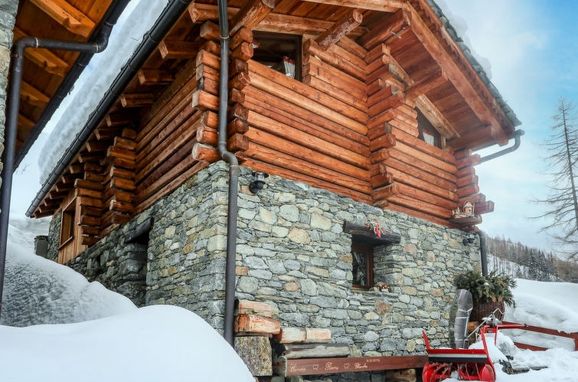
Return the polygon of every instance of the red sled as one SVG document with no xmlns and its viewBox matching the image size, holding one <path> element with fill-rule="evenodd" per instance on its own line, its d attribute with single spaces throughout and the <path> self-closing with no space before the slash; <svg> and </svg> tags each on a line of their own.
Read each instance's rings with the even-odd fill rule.
<svg viewBox="0 0 578 382">
<path fill-rule="evenodd" d="M 495 333 L 494 338 L 496 342 L 499 329 L 512 329 L 521 328 L 523 325 L 499 325 L 495 326 L 485 325 L 480 330 L 479 335 L 483 344 L 483 349 L 436 349 L 432 348 L 427 334 L 423 331 L 423 336 L 428 357 L 428 361 L 423 369 L 422 378 L 423 382 L 440 382 L 451 377 L 452 373 L 457 372 L 458 380 L 469 381 L 496 382 L 496 374 L 494 365 L 490 357 L 486 340 L 486 332 Z"/>
</svg>

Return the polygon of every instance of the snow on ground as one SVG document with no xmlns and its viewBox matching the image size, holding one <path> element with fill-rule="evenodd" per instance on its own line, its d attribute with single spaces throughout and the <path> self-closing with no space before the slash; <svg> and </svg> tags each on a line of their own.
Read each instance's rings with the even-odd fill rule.
<svg viewBox="0 0 578 382">
<path fill-rule="evenodd" d="M 80 322 L 132 311 L 136 309 L 135 305 L 126 297 L 106 289 L 99 282 L 88 282 L 85 277 L 68 267 L 40 257 L 33 254 L 33 239 L 36 234 L 46 234 L 47 222 L 32 220 L 11 220 L 10 224 L 6 266 L 5 283 L 1 322 L 5 325 L 18 326 Z"/>
<path fill-rule="evenodd" d="M 516 308 L 506 307 L 505 320 L 568 332 L 578 332 L 578 284 L 558 282 L 543 282 L 521 279 L 517 279 L 517 287 L 513 290 L 516 303 Z M 574 350 L 574 344 L 572 340 L 523 331 L 507 331 L 509 335 L 516 341 L 546 347 L 560 347 L 570 350 Z"/>
<path fill-rule="evenodd" d="M 181 308 L 166 306 L 152 306 L 133 310 L 129 313 L 87 322 L 63 325 L 44 325 L 21 328 L 0 326 L 0 366 L 2 382 L 54 382 L 71 381 L 94 382 L 157 382 L 161 381 L 180 382 L 222 382 L 226 381 L 253 382 L 253 378 L 245 365 L 235 352 L 214 329 L 198 316 Z"/>
<path fill-rule="evenodd" d="M 63 101 L 59 108 L 47 125 L 52 132 L 43 149 L 43 153 L 38 157 L 41 175 L 41 182 L 44 183 L 55 167 L 57 163 L 87 121 L 122 68 L 131 56 L 143 38 L 144 33 L 148 32 L 168 2 L 168 0 L 145 1 L 141 0 L 133 0 L 127 6 L 112 31 L 107 49 L 103 52 L 95 55 L 77 81 L 73 89 Z"/>
<path fill-rule="evenodd" d="M 187 310 L 170 306 L 154 306 L 138 309 L 125 297 L 106 289 L 99 283 L 90 283 L 81 275 L 71 269 L 33 254 L 33 236 L 47 233 L 47 223 L 40 221 L 11 220 L 10 224 L 3 315 L 3 324 L 20 326 L 42 323 L 54 324 L 22 327 L 0 326 L 0 381 L 5 382 L 61 382 L 66 381 L 101 382 L 156 382 L 160 381 L 181 382 L 221 382 L 225 381 L 250 382 L 255 381 L 244 363 L 218 332 L 197 315 Z"/>
</svg>

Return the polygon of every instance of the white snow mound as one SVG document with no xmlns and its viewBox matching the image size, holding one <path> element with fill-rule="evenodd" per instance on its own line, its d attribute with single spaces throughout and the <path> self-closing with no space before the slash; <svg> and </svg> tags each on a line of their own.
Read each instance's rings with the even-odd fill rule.
<svg viewBox="0 0 578 382">
<path fill-rule="evenodd" d="M 529 280 L 517 279 L 517 287 L 513 290 L 516 308 L 506 307 L 505 320 L 567 332 L 578 332 L 578 284 L 558 282 L 544 282 Z M 539 334 L 526 331 L 507 331 L 508 335 L 512 337 L 515 341 L 549 348 L 560 347 L 569 350 L 574 350 L 574 343 L 571 339 L 567 339 Z"/>
<path fill-rule="evenodd" d="M 99 282 L 88 282 L 86 278 L 68 267 L 40 257 L 33 254 L 32 246 L 34 234 L 41 233 L 42 229 L 31 221 L 11 221 L 10 225 L 6 264 L 6 271 L 1 321 L 3 325 L 22 326 L 45 324 L 72 323 L 96 319 L 135 310 L 136 306 L 126 297 L 106 289 Z"/>
<path fill-rule="evenodd" d="M 21 328 L 0 326 L 0 366 L 2 382 L 54 382 L 71 381 L 94 382 L 157 382 L 161 381 L 174 382 L 255 382 L 250 372 L 235 352 L 217 332 L 198 316 L 184 309 L 170 306 L 151 306 L 120 315 L 81 323 L 61 325 L 44 325 Z"/>
</svg>

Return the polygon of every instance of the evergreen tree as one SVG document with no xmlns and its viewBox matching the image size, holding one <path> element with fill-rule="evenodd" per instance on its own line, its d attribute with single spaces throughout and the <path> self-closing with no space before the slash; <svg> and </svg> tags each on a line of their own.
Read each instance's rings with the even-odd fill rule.
<svg viewBox="0 0 578 382">
<path fill-rule="evenodd" d="M 545 199 L 538 201 L 546 206 L 546 212 L 539 217 L 552 220 L 543 229 L 547 230 L 561 232 L 554 235 L 568 250 L 571 257 L 576 257 L 578 253 L 578 196 L 576 186 L 576 176 L 577 172 L 576 163 L 578 159 L 578 147 L 577 143 L 578 131 L 575 124 L 574 109 L 572 104 L 561 98 L 558 108 L 557 113 L 553 118 L 555 123 L 552 127 L 551 138 L 546 144 L 549 153 L 548 160 L 551 166 L 552 182 L 550 188 L 550 195 Z"/>
</svg>

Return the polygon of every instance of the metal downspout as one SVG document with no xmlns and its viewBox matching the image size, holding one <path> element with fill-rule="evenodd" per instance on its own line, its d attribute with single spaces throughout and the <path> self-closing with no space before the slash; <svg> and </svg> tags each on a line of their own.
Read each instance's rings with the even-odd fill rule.
<svg viewBox="0 0 578 382">
<path fill-rule="evenodd" d="M 229 52 L 229 30 L 227 8 L 227 0 L 219 0 L 219 22 L 221 47 L 219 99 L 218 149 L 222 159 L 226 161 L 229 165 L 229 180 L 227 226 L 227 237 L 225 285 L 224 339 L 233 347 L 234 343 L 233 324 L 234 316 L 235 290 L 236 276 L 235 272 L 236 260 L 237 209 L 239 165 L 235 155 L 227 149 L 227 120 L 228 98 Z"/>
<path fill-rule="evenodd" d="M 480 243 L 480 253 L 481 265 L 482 275 L 487 276 L 488 274 L 487 246 L 486 235 L 482 230 L 481 230 L 477 232 L 479 237 Z"/>
<path fill-rule="evenodd" d="M 42 48 L 93 53 L 98 53 L 106 49 L 111 31 L 119 16 L 120 12 L 109 20 L 105 21 L 98 37 L 95 42 L 84 43 L 25 37 L 17 41 L 14 46 L 8 97 L 7 101 L 8 105 L 6 123 L 4 158 L 2 174 L 2 186 L 0 200 L 0 314 L 2 309 L 2 300 L 5 272 L 5 266 L 8 234 L 13 172 L 15 167 L 15 148 L 20 100 L 20 91 L 22 79 L 22 71 L 25 48 Z"/>
</svg>

